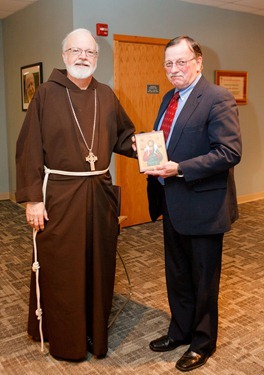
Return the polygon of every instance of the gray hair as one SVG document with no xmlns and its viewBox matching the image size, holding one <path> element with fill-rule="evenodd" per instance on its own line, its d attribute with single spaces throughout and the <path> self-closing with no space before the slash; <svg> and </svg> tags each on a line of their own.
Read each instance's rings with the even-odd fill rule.
<svg viewBox="0 0 264 375">
<path fill-rule="evenodd" d="M 179 36 L 170 40 L 165 47 L 165 52 L 166 50 L 166 49 L 172 46 L 179 44 L 182 40 L 186 40 L 186 41 L 189 46 L 190 50 L 194 53 L 196 58 L 200 56 L 202 56 L 202 50 L 198 42 L 191 38 L 191 37 L 183 35 L 184 36 Z"/>
<path fill-rule="evenodd" d="M 95 40 L 96 46 L 96 51 L 99 52 L 99 46 L 96 41 L 95 38 L 91 32 L 91 31 L 88 30 L 84 28 L 78 28 L 67 34 L 65 38 L 63 39 L 62 44 L 62 51 L 64 52 L 66 44 L 67 44 L 68 38 L 76 33 L 81 32 L 83 32 L 90 36 Z"/>
</svg>

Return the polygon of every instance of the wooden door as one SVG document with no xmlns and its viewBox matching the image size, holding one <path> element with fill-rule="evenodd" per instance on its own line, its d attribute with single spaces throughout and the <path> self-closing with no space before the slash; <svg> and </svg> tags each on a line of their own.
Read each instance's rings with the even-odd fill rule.
<svg viewBox="0 0 264 375">
<path fill-rule="evenodd" d="M 124 108 L 136 127 L 136 133 L 151 131 L 163 96 L 172 87 L 166 76 L 165 72 L 162 65 L 164 60 L 164 48 L 168 41 L 164 39 L 114 35 L 114 86 L 115 92 Z M 138 161 L 118 155 L 116 155 L 116 183 L 121 186 L 122 197 L 121 212 L 122 215 L 127 215 L 128 219 L 124 222 L 123 226 L 129 226 L 149 222 L 148 204 L 146 190 L 146 175 L 139 173 Z"/>
</svg>

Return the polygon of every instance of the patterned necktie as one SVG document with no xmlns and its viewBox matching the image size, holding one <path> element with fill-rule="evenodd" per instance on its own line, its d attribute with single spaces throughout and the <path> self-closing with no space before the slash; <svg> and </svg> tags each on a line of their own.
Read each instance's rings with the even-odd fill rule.
<svg viewBox="0 0 264 375">
<path fill-rule="evenodd" d="M 167 108 L 162 124 L 160 130 L 163 130 L 164 134 L 165 141 L 166 143 L 169 134 L 177 108 L 178 104 L 179 96 L 180 98 L 179 92 L 176 92 L 172 98 Z"/>
</svg>

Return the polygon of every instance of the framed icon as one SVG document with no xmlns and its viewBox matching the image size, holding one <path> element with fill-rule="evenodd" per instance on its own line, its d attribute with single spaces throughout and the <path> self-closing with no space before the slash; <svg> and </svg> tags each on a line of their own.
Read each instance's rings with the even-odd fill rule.
<svg viewBox="0 0 264 375">
<path fill-rule="evenodd" d="M 137 150 L 139 167 L 139 171 L 142 173 L 148 170 L 152 170 L 156 167 L 168 161 L 167 153 L 166 148 L 163 131 L 151 131 L 153 132 L 140 133 L 135 135 Z"/>
</svg>

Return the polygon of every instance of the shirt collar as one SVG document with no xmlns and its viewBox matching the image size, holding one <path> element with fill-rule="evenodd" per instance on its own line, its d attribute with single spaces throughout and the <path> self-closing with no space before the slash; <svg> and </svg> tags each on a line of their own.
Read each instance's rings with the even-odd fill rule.
<svg viewBox="0 0 264 375">
<path fill-rule="evenodd" d="M 199 74 L 196 78 L 192 83 L 192 84 L 187 87 L 187 88 L 180 90 L 175 89 L 175 94 L 178 90 L 179 91 L 180 99 L 182 99 L 185 95 L 186 94 L 191 92 L 201 77 L 202 75 L 200 72 Z"/>
</svg>

